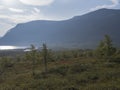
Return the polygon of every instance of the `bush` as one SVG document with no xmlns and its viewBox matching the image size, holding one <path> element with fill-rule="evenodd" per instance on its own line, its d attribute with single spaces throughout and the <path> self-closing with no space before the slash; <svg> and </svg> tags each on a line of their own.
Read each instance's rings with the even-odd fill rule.
<svg viewBox="0 0 120 90">
<path fill-rule="evenodd" d="M 113 62 L 120 63 L 120 54 L 117 54 L 113 56 L 109 59 L 109 62 Z"/>
<path fill-rule="evenodd" d="M 59 74 L 63 76 L 65 76 L 67 74 L 68 70 L 68 66 L 60 66 L 62 67 L 54 68 L 50 69 L 49 72 L 51 74 Z"/>
<path fill-rule="evenodd" d="M 69 73 L 80 73 L 86 71 L 90 68 L 89 65 L 86 65 L 82 64 L 84 65 L 80 64 L 76 64 L 72 66 L 69 68 Z"/>
<path fill-rule="evenodd" d="M 4 70 L 10 67 L 13 67 L 14 63 L 14 62 L 11 58 L 7 57 L 5 57 L 1 59 L 0 62 L 0 73 L 4 72 Z"/>
</svg>

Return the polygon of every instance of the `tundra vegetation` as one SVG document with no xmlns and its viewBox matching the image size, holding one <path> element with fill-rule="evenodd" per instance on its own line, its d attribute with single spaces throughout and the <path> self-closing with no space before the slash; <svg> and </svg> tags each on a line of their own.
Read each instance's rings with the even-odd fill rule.
<svg viewBox="0 0 120 90">
<path fill-rule="evenodd" d="M 29 52 L 21 52 L 15 51 L 18 53 L 11 54 L 14 52 L 5 53 L 0 55 L 0 90 L 120 90 L 120 49 L 115 47 L 114 46 L 111 39 L 107 34 L 104 38 L 95 49 L 78 49 L 80 48 L 74 49 L 54 50 L 49 49 L 46 44 L 43 44 L 43 46 L 41 50 L 37 50 L 35 46 L 32 44 Z"/>
</svg>

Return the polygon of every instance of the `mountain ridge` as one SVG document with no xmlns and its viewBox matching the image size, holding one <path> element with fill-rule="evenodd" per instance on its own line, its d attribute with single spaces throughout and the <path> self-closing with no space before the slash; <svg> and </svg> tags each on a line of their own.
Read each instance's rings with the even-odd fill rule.
<svg viewBox="0 0 120 90">
<path fill-rule="evenodd" d="M 105 34 L 106 34 L 110 35 L 113 40 L 115 44 L 119 46 L 120 42 L 118 39 L 119 35 L 120 35 L 120 31 L 118 31 L 120 28 L 120 10 L 106 9 L 99 9 L 101 10 L 94 11 L 81 16 L 77 16 L 70 18 L 72 19 L 58 21 L 48 20 L 38 20 L 25 23 L 18 24 L 18 25 L 10 30 L 5 36 L 0 39 L 0 44 L 3 45 L 28 45 L 33 44 L 38 45 L 45 42 L 50 45 L 57 46 L 55 45 L 65 46 L 84 47 L 82 48 L 86 47 L 90 48 L 96 46 L 100 40 L 102 40 Z"/>
</svg>

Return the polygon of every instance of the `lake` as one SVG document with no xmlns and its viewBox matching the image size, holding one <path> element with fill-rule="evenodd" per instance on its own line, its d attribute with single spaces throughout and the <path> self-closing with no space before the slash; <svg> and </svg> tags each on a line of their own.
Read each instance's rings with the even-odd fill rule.
<svg viewBox="0 0 120 90">
<path fill-rule="evenodd" d="M 20 49 L 25 49 L 25 47 L 19 46 L 0 46 L 0 50 L 7 50 Z"/>
</svg>

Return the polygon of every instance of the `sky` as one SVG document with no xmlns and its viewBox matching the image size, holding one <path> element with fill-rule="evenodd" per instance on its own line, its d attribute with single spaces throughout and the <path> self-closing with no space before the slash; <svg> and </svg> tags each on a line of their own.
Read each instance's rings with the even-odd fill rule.
<svg viewBox="0 0 120 90">
<path fill-rule="evenodd" d="M 17 24 L 27 22 L 34 20 L 63 20 L 71 18 L 75 16 L 82 15 L 89 12 L 97 10 L 102 8 L 115 9 L 120 9 L 120 0 L 0 0 L 0 36 L 4 36 L 9 30 L 17 25 Z"/>
</svg>

